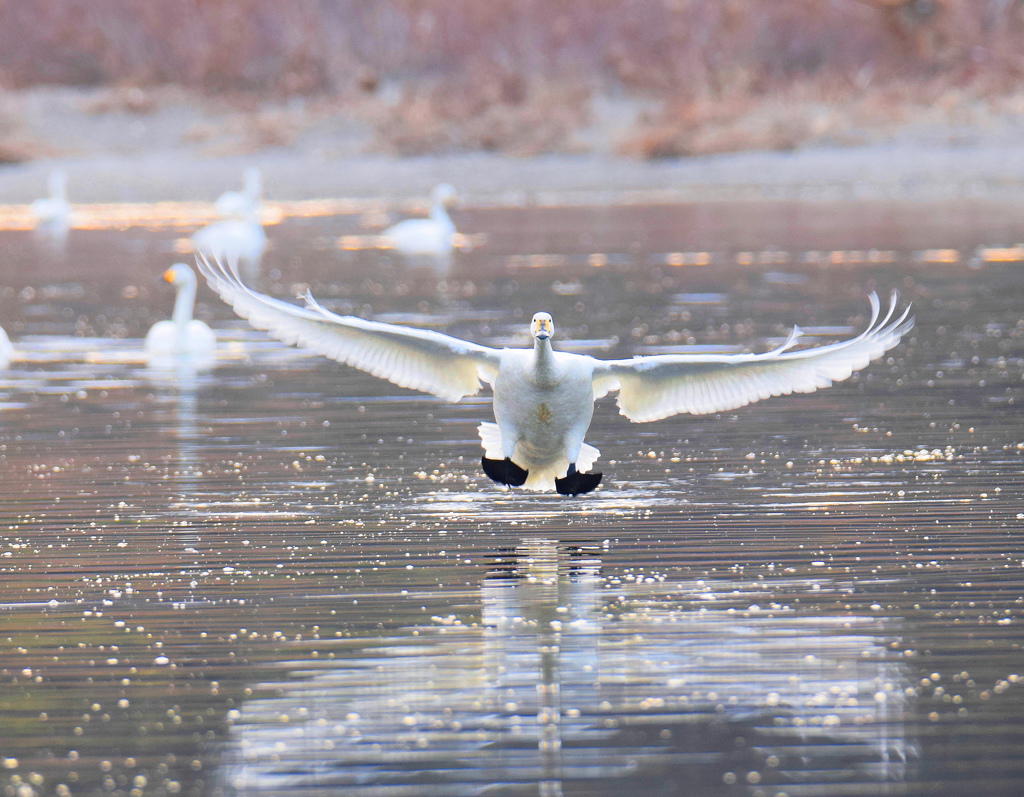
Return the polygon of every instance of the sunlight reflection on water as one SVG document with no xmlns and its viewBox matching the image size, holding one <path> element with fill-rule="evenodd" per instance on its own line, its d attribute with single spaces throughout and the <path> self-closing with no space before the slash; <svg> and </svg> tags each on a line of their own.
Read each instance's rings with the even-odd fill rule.
<svg viewBox="0 0 1024 797">
<path fill-rule="evenodd" d="M 282 792 L 297 788 L 362 789 L 364 793 L 473 794 L 485 783 L 561 782 L 594 794 L 619 794 L 631 782 L 661 781 L 662 792 L 674 793 L 700 782 L 713 791 L 737 781 L 768 786 L 791 783 L 794 765 L 831 784 L 901 783 L 917 755 L 916 745 L 903 736 L 907 674 L 901 658 L 885 647 L 899 630 L 872 617 L 799 615 L 789 607 L 736 609 L 734 604 L 759 596 L 758 584 L 732 583 L 722 595 L 711 594 L 705 584 L 636 583 L 605 589 L 599 546 L 525 537 L 515 549 L 494 556 L 480 588 L 480 617 L 438 616 L 360 650 L 343 641 L 333 660 L 297 664 L 280 679 L 260 686 L 275 697 L 248 702 L 232 725 L 237 761 L 225 767 L 225 776 L 236 789 Z M 790 595 L 807 594 L 810 582 L 786 585 Z"/>
<path fill-rule="evenodd" d="M 914 336 L 858 377 L 814 396 L 792 396 L 713 416 L 630 425 L 608 400 L 599 402 L 588 441 L 602 449 L 603 487 L 581 500 L 502 490 L 482 476 L 476 426 L 492 414 L 487 395 L 454 405 L 403 391 L 253 333 L 206 292 L 196 311 L 219 331 L 217 358 L 209 368 L 155 367 L 142 356 L 142 335 L 170 310 L 172 296 L 158 280 L 183 229 L 72 229 L 60 258 L 17 229 L 0 234 L 0 316 L 16 347 L 15 361 L 0 373 L 0 743 L 2 788 L 197 794 L 265 793 L 510 794 L 765 794 L 1017 794 L 1024 691 L 1020 675 L 1022 442 L 1024 291 L 1009 241 L 992 240 L 972 267 L 967 256 L 980 244 L 958 227 L 888 207 L 844 215 L 764 204 L 694 213 L 687 207 L 480 209 L 464 212 L 459 229 L 488 232 L 485 245 L 457 254 L 447 275 L 408 267 L 386 251 L 338 251 L 333 242 L 358 227 L 352 216 L 284 218 L 273 228 L 259 287 L 285 299 L 309 285 L 331 308 L 435 328 L 492 345 L 522 341 L 524 320 L 539 306 L 554 312 L 569 347 L 612 357 L 645 350 L 764 350 L 799 323 L 827 342 L 863 325 L 867 291 L 900 287 L 919 313 Z"/>
</svg>

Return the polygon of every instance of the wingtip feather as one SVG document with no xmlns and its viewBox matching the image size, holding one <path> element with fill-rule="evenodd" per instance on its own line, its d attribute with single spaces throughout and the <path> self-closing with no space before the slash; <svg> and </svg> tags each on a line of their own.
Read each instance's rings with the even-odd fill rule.
<svg viewBox="0 0 1024 797">
<path fill-rule="evenodd" d="M 898 313 L 898 292 L 893 291 L 884 316 L 877 292 L 869 294 L 871 317 L 864 331 L 850 339 L 814 348 L 788 351 L 802 331 L 796 326 L 782 346 L 761 355 L 742 355 L 710 361 L 706 358 L 684 358 L 673 356 L 639 358 L 616 365 L 615 372 L 619 379 L 618 405 L 622 414 L 637 422 L 654 421 L 684 412 L 696 414 L 726 411 L 772 396 L 814 392 L 846 379 L 894 347 L 915 324 L 909 306 Z"/>
</svg>

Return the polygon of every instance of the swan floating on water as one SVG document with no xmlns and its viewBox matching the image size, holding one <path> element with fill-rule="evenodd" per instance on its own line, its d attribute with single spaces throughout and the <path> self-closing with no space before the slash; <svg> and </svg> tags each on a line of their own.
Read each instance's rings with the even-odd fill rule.
<svg viewBox="0 0 1024 797">
<path fill-rule="evenodd" d="M 148 355 L 158 357 L 167 356 L 212 357 L 216 347 L 216 337 L 208 325 L 192 317 L 197 287 L 197 281 L 194 271 L 185 263 L 176 263 L 164 272 L 163 278 L 175 288 L 177 293 L 171 319 L 157 322 L 149 331 L 145 340 L 145 349 Z"/>
<path fill-rule="evenodd" d="M 262 176 L 260 170 L 254 167 L 248 167 L 244 173 L 242 191 L 226 191 L 215 201 L 215 210 L 222 218 L 248 218 L 254 214 L 258 215 L 262 208 Z"/>
<path fill-rule="evenodd" d="M 307 292 L 305 308 L 266 296 L 244 285 L 234 265 L 200 259 L 199 266 L 214 291 L 254 326 L 286 342 L 298 344 L 403 387 L 429 393 L 453 402 L 479 391 L 483 381 L 492 386 L 495 423 L 482 423 L 479 430 L 484 450 L 482 465 L 486 474 L 498 483 L 574 495 L 595 490 L 602 475 L 590 471 L 600 452 L 583 441 L 592 418 L 594 401 L 616 390 L 621 413 L 634 422 L 654 421 L 681 413 L 704 414 L 733 409 L 771 396 L 813 392 L 842 380 L 895 346 L 914 324 L 908 308 L 897 315 L 895 292 L 883 318 L 877 293 L 870 294 L 872 314 L 867 329 L 855 338 L 810 349 L 791 351 L 801 332 L 796 327 L 782 346 L 762 354 L 669 354 L 603 361 L 590 356 L 554 351 L 551 344 L 555 326 L 549 313 L 539 312 L 531 319 L 532 349 L 495 349 L 438 333 L 330 313 Z"/>
<path fill-rule="evenodd" d="M 222 218 L 203 227 L 194 233 L 190 239 L 193 249 L 208 256 L 223 260 L 239 260 L 247 277 L 252 278 L 256 276 L 267 244 L 267 238 L 261 223 L 262 199 L 262 177 L 260 171 L 253 166 L 245 170 L 243 191 L 228 191 L 221 195 L 215 203 L 215 209 Z"/>
<path fill-rule="evenodd" d="M 245 274 L 251 278 L 258 272 L 261 260 L 266 248 L 267 238 L 257 214 L 251 213 L 243 218 L 229 218 L 214 222 L 196 231 L 190 238 L 194 250 L 216 259 L 227 260 L 238 259 L 242 264 Z"/>
<path fill-rule="evenodd" d="M 381 235 L 388 245 L 403 255 L 445 258 L 452 253 L 456 228 L 447 211 L 447 207 L 456 200 L 456 193 L 453 187 L 447 184 L 440 184 L 433 189 L 431 196 L 431 207 L 428 218 L 404 220 L 384 230 Z"/>
<path fill-rule="evenodd" d="M 37 222 L 37 226 L 59 229 L 70 227 L 72 208 L 67 198 L 67 180 L 66 173 L 61 170 L 53 170 L 48 177 L 48 184 L 49 196 L 35 200 L 30 204 L 30 209 Z"/>
<path fill-rule="evenodd" d="M 0 326 L 0 368 L 6 368 L 9 364 L 14 352 L 13 346 L 7 334 L 4 329 Z"/>
</svg>

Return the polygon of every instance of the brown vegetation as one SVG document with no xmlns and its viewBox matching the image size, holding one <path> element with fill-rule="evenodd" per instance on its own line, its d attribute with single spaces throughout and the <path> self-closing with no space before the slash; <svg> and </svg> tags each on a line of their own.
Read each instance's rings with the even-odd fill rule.
<svg viewBox="0 0 1024 797">
<path fill-rule="evenodd" d="M 195 125 L 183 136 L 187 142 L 205 144 L 205 154 L 212 156 L 226 156 L 241 155 L 259 151 L 267 148 L 290 145 L 296 138 L 312 121 L 313 115 L 302 110 L 291 112 L 277 108 L 261 108 L 230 114 L 216 122 L 208 122 Z"/>
<path fill-rule="evenodd" d="M 666 103 L 658 114 L 640 116 L 618 148 L 622 154 L 644 158 L 659 158 L 707 155 L 746 150 L 768 150 L 785 151 L 808 145 L 852 146 L 873 143 L 909 127 L 975 126 L 984 127 L 1000 116 L 1023 119 L 1020 92 L 981 97 L 974 87 L 955 88 L 936 81 L 893 82 L 862 90 L 804 82 L 761 95 L 735 94 L 729 97 Z"/>
<path fill-rule="evenodd" d="M 107 0 L 0 0 L 0 85 L 22 87 L 47 83 L 115 86 L 110 107 L 146 113 L 150 87 L 169 84 L 207 93 L 281 98 L 297 95 L 328 97 L 372 122 L 379 133 L 375 148 L 404 154 L 456 149 L 490 149 L 527 154 L 576 148 L 576 132 L 587 124 L 588 96 L 597 92 L 625 95 L 659 104 L 663 109 L 639 120 L 621 148 L 642 158 L 760 147 L 788 148 L 819 140 L 858 140 L 860 127 L 926 114 L 931 99 L 953 96 L 987 100 L 1015 93 L 1024 69 L 1019 43 L 1024 33 L 1024 3 L 1007 0 L 510 0 L 496 4 L 474 0 L 201 0 Z M 252 146 L 287 142 L 294 133 L 288 119 L 259 120 Z"/>
<path fill-rule="evenodd" d="M 459 150 L 501 151 L 521 156 L 580 149 L 575 133 L 587 123 L 590 92 L 586 82 L 568 80 L 554 81 L 538 76 L 527 78 L 520 74 L 491 68 L 483 64 L 480 69 L 455 79 L 427 81 L 406 86 L 400 100 L 376 115 L 377 147 L 385 151 L 408 155 Z"/>
</svg>

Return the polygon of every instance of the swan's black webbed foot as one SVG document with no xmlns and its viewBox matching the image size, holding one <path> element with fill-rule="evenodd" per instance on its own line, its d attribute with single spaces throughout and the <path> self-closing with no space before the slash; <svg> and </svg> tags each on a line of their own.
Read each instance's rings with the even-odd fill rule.
<svg viewBox="0 0 1024 797">
<path fill-rule="evenodd" d="M 522 486 L 526 482 L 528 475 L 528 471 L 520 467 L 507 458 L 503 460 L 489 459 L 485 456 L 480 460 L 485 474 L 495 482 L 514 487 Z"/>
<path fill-rule="evenodd" d="M 560 494 L 573 496 L 593 491 L 600 484 L 603 473 L 581 473 L 577 471 L 574 464 L 570 464 L 566 476 L 560 479 L 555 479 L 556 490 Z"/>
</svg>

